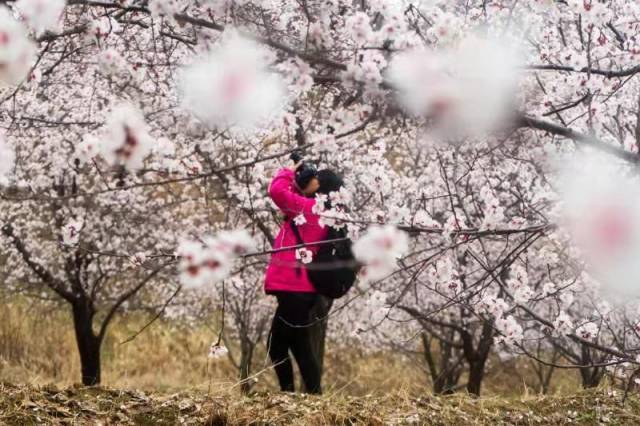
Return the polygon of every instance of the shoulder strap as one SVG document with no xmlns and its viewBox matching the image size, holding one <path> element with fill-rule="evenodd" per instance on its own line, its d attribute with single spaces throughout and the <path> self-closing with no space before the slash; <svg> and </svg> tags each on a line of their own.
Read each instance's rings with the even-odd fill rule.
<svg viewBox="0 0 640 426">
<path fill-rule="evenodd" d="M 301 236 L 298 228 L 293 217 L 290 220 L 290 226 L 294 234 L 295 235 L 299 245 L 303 245 L 304 241 Z M 302 272 L 301 269 L 300 262 L 297 262 L 296 269 L 296 274 L 299 278 Z"/>
<path fill-rule="evenodd" d="M 295 219 L 293 218 L 291 219 L 290 220 L 290 226 L 294 234 L 295 235 L 299 245 L 300 245 L 304 244 L 304 240 L 302 238 L 298 228 L 295 222 Z"/>
</svg>

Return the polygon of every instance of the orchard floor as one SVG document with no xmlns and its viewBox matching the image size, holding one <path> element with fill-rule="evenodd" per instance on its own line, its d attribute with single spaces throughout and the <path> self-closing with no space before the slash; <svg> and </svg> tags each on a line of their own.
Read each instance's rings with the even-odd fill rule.
<svg viewBox="0 0 640 426">
<path fill-rule="evenodd" d="M 412 397 L 400 394 L 374 397 L 370 396 L 351 397 L 337 394 L 325 395 L 321 397 L 261 392 L 244 398 L 236 393 L 209 396 L 201 392 L 185 392 L 170 394 L 159 394 L 103 388 L 70 387 L 66 388 L 22 386 L 0 384 L 0 424 L 15 425 L 181 425 L 340 425 L 344 424 L 383 425 L 423 424 L 436 425 L 542 425 L 589 424 L 640 425 L 640 398 L 631 395 L 623 404 L 621 393 L 603 389 L 580 392 L 572 396 L 558 396 L 510 398 L 494 397 L 475 399 L 465 395 Z"/>
</svg>

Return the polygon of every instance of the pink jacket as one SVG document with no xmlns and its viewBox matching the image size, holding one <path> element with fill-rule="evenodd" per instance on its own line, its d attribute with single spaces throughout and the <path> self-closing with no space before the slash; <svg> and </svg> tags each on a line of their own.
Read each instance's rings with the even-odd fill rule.
<svg viewBox="0 0 640 426">
<path fill-rule="evenodd" d="M 313 214 L 312 209 L 315 204 L 314 198 L 306 198 L 295 189 L 294 182 L 294 171 L 284 168 L 279 170 L 269 186 L 269 195 L 275 203 L 287 217 L 274 241 L 273 249 L 299 245 L 298 241 L 290 226 L 291 220 L 300 214 L 304 215 L 306 223 L 298 226 L 301 236 L 305 243 L 311 243 L 326 239 L 329 229 L 319 226 L 319 216 Z M 296 271 L 298 265 L 295 254 L 295 249 L 273 253 L 266 271 L 264 288 L 265 292 L 277 291 L 300 292 L 317 292 L 308 278 L 305 267 L 299 267 L 299 272 Z M 315 254 L 319 248 L 318 246 L 306 247 Z"/>
</svg>

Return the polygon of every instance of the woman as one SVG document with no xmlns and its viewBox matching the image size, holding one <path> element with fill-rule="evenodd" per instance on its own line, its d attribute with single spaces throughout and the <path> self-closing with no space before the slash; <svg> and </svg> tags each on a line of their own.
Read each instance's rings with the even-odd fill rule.
<svg viewBox="0 0 640 426">
<path fill-rule="evenodd" d="M 277 296 L 278 305 L 273 320 L 268 342 L 269 352 L 282 391 L 294 392 L 293 368 L 289 354 L 290 349 L 297 363 L 306 389 L 309 393 L 321 393 L 321 378 L 319 363 L 312 350 L 311 332 L 312 322 L 310 312 L 319 299 L 316 291 L 309 279 L 305 269 L 296 257 L 296 250 L 292 249 L 274 253 L 267 268 L 265 280 L 265 292 Z M 319 225 L 319 216 L 312 212 L 316 201 L 312 197 L 316 191 L 333 190 L 336 181 L 331 177 L 336 175 L 326 171 L 310 174 L 308 169 L 301 171 L 299 162 L 292 167 L 280 169 L 269 185 L 269 195 L 285 215 L 285 220 L 274 242 L 274 249 L 299 245 L 290 223 L 295 219 L 299 232 L 305 244 L 325 240 L 329 230 Z M 304 248 L 314 254 L 318 249 L 317 245 Z M 326 188 L 321 188 L 324 181 Z"/>
</svg>

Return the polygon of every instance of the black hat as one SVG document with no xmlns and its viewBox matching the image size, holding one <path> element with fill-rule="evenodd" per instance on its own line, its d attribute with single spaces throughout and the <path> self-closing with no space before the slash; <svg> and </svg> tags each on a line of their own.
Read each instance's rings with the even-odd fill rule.
<svg viewBox="0 0 640 426">
<path fill-rule="evenodd" d="M 313 178 L 317 177 L 317 171 L 315 167 L 309 164 L 303 163 L 298 167 L 295 173 L 295 180 L 296 184 L 301 191 L 306 188 Z"/>
<path fill-rule="evenodd" d="M 296 169 L 295 176 L 295 182 L 298 188 L 302 190 L 307 187 L 307 186 L 313 178 L 317 177 L 317 169 L 312 165 L 304 162 Z M 302 161 L 302 157 L 299 151 L 295 151 L 291 154 L 290 159 L 295 162 L 298 163 Z"/>
</svg>

